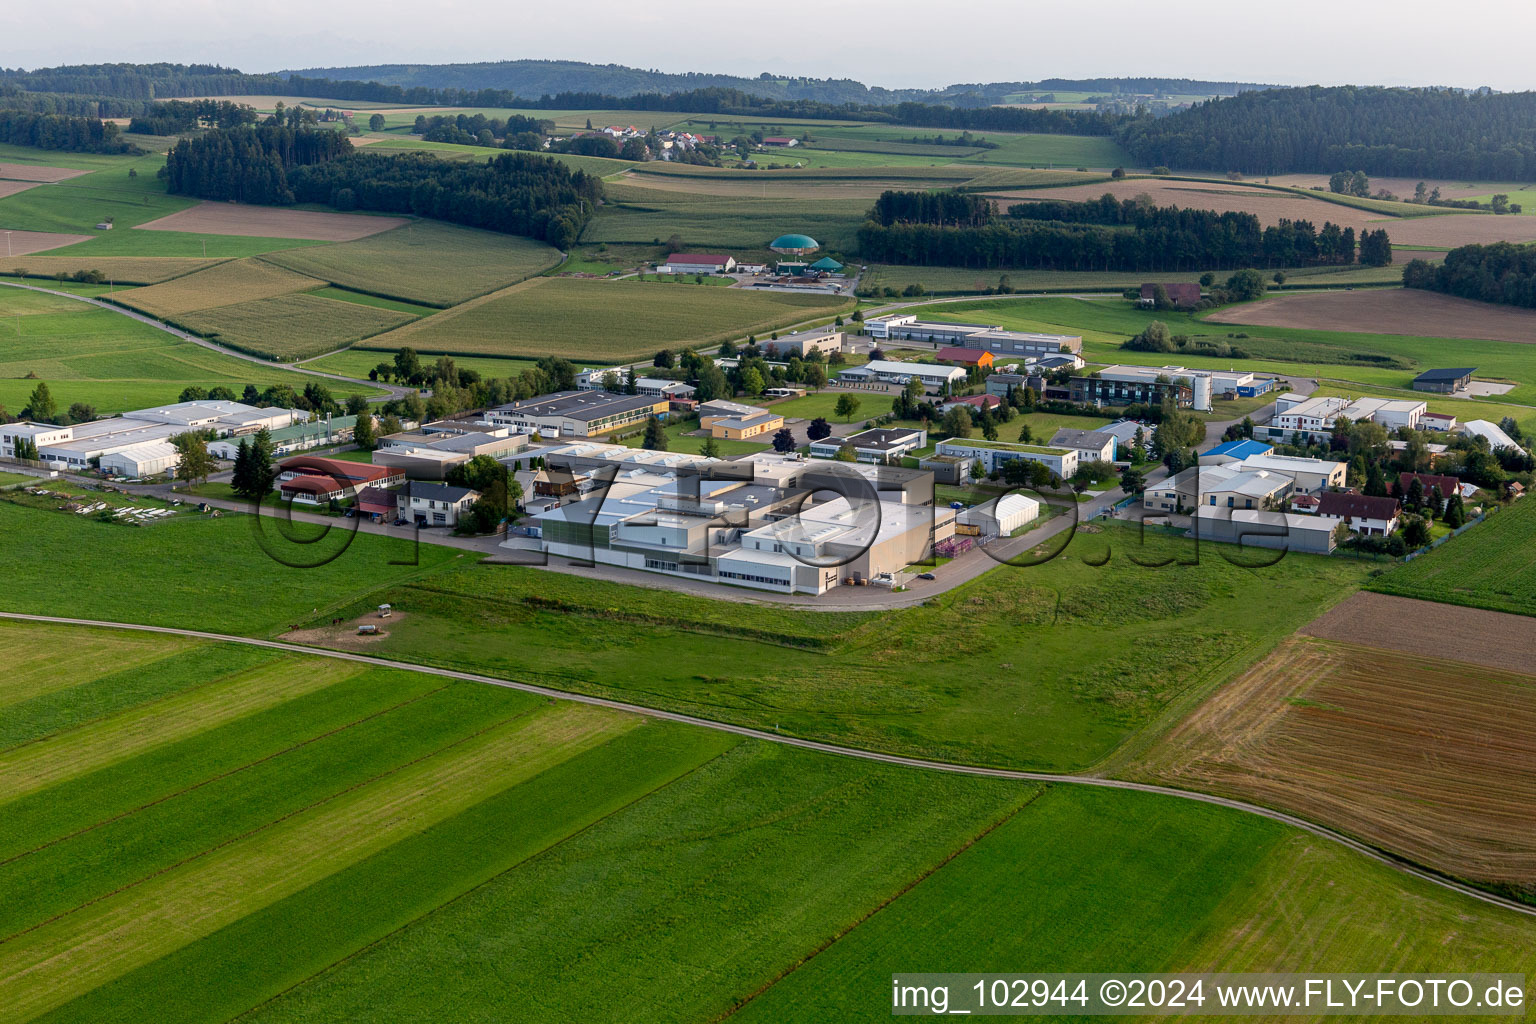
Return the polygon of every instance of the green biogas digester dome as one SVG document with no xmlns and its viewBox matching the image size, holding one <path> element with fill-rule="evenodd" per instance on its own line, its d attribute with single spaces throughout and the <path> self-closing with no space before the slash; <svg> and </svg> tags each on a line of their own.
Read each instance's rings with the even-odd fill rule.
<svg viewBox="0 0 1536 1024">
<path fill-rule="evenodd" d="M 791 233 L 783 235 L 775 239 L 769 246 L 771 250 L 782 254 L 803 255 L 819 249 L 819 243 L 807 235 Z"/>
</svg>

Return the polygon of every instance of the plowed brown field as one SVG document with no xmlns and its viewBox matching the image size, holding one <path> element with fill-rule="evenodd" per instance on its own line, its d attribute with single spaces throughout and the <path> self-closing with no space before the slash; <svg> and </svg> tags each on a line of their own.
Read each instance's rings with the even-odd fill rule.
<svg viewBox="0 0 1536 1024">
<path fill-rule="evenodd" d="M 85 170 L 29 164 L 0 162 L 0 178 L 39 183 L 57 182 L 89 173 Z"/>
<path fill-rule="evenodd" d="M 185 210 L 138 225 L 135 230 L 157 230 L 222 235 L 332 241 L 349 241 L 379 233 L 408 223 L 405 218 L 295 210 L 225 203 L 203 202 Z"/>
<path fill-rule="evenodd" d="M 1396 651 L 1297 635 L 1202 706 L 1147 755 L 1138 774 L 1175 785 L 1249 799 L 1293 811 L 1450 875 L 1536 895 L 1536 677 Z M 1402 623 L 1392 619 L 1376 623 L 1375 638 L 1396 633 Z M 1486 644 L 1503 643 L 1502 636 L 1484 634 Z"/>
<path fill-rule="evenodd" d="M 1536 310 L 1480 302 L 1416 289 L 1368 289 L 1350 292 L 1338 291 L 1275 295 L 1259 301 L 1220 310 L 1206 318 L 1213 323 L 1432 337 L 1471 338 L 1536 344 Z"/>
</svg>

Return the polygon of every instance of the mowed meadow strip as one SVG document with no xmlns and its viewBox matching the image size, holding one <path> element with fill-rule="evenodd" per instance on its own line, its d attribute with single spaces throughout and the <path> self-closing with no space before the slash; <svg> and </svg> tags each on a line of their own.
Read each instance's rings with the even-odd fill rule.
<svg viewBox="0 0 1536 1024">
<path fill-rule="evenodd" d="M 562 355 L 573 359 L 608 360 L 634 359 L 653 354 L 659 348 L 709 345 L 755 333 L 760 334 L 849 308 L 850 301 L 833 297 L 748 291 L 741 289 L 568 278 L 537 278 L 367 340 L 360 348 L 386 350 L 410 347 L 425 353 L 512 356 Z"/>
<path fill-rule="evenodd" d="M 201 310 L 177 316 L 172 322 L 203 337 L 246 351 L 286 362 L 320 355 L 413 321 L 412 314 L 300 292 Z"/>
<path fill-rule="evenodd" d="M 1297 812 L 1439 871 L 1531 900 L 1536 892 L 1536 676 L 1370 646 L 1298 636 L 1285 642 L 1260 664 L 1216 694 L 1158 744 L 1135 771 L 1138 776 L 1186 787 L 1237 796 Z M 1390 631 L 1396 624 L 1384 615 L 1378 628 Z"/>
<path fill-rule="evenodd" d="M 16 705 L 53 692 L 79 686 L 101 676 L 145 665 L 197 644 L 191 639 L 146 634 L 122 638 L 110 631 L 85 630 L 62 626 L 41 626 L 5 621 L 0 622 L 0 648 L 6 652 L 4 673 L 0 677 L 0 708 Z"/>
<path fill-rule="evenodd" d="M 266 257 L 267 262 L 356 291 L 441 307 L 450 306 L 523 280 L 558 264 L 561 254 L 551 246 L 526 238 L 423 220 L 358 241 L 283 251 Z"/>
<path fill-rule="evenodd" d="M 317 662 L 303 672 L 295 672 L 288 657 L 113 716 L 56 736 L 0 753 L 0 805 L 97 769 L 116 760 L 256 712 L 332 684 L 360 671 L 360 666 L 333 660 Z"/>
<path fill-rule="evenodd" d="M 507 722 L 387 773 L 190 862 L 0 943 L 0 1022 L 27 1020 L 235 921 L 456 814 L 489 797 L 639 725 L 641 718 L 569 703 L 530 715 L 514 714 Z"/>
</svg>

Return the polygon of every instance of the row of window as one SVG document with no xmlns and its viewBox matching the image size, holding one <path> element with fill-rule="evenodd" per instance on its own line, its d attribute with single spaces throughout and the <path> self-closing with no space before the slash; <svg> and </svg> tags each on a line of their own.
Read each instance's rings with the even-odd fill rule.
<svg viewBox="0 0 1536 1024">
<path fill-rule="evenodd" d="M 718 572 L 718 577 L 768 584 L 776 586 L 789 586 L 789 581 L 781 579 L 759 576 L 750 574 L 725 571 Z"/>
</svg>

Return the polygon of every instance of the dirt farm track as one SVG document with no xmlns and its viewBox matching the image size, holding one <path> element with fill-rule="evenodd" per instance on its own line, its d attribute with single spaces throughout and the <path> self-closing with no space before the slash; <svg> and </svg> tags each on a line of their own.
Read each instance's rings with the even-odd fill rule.
<svg viewBox="0 0 1536 1024">
<path fill-rule="evenodd" d="M 1206 318 L 1211 323 L 1430 337 L 1470 338 L 1536 344 L 1536 310 L 1490 304 L 1415 289 L 1365 289 L 1280 295 L 1222 310 Z"/>
</svg>

